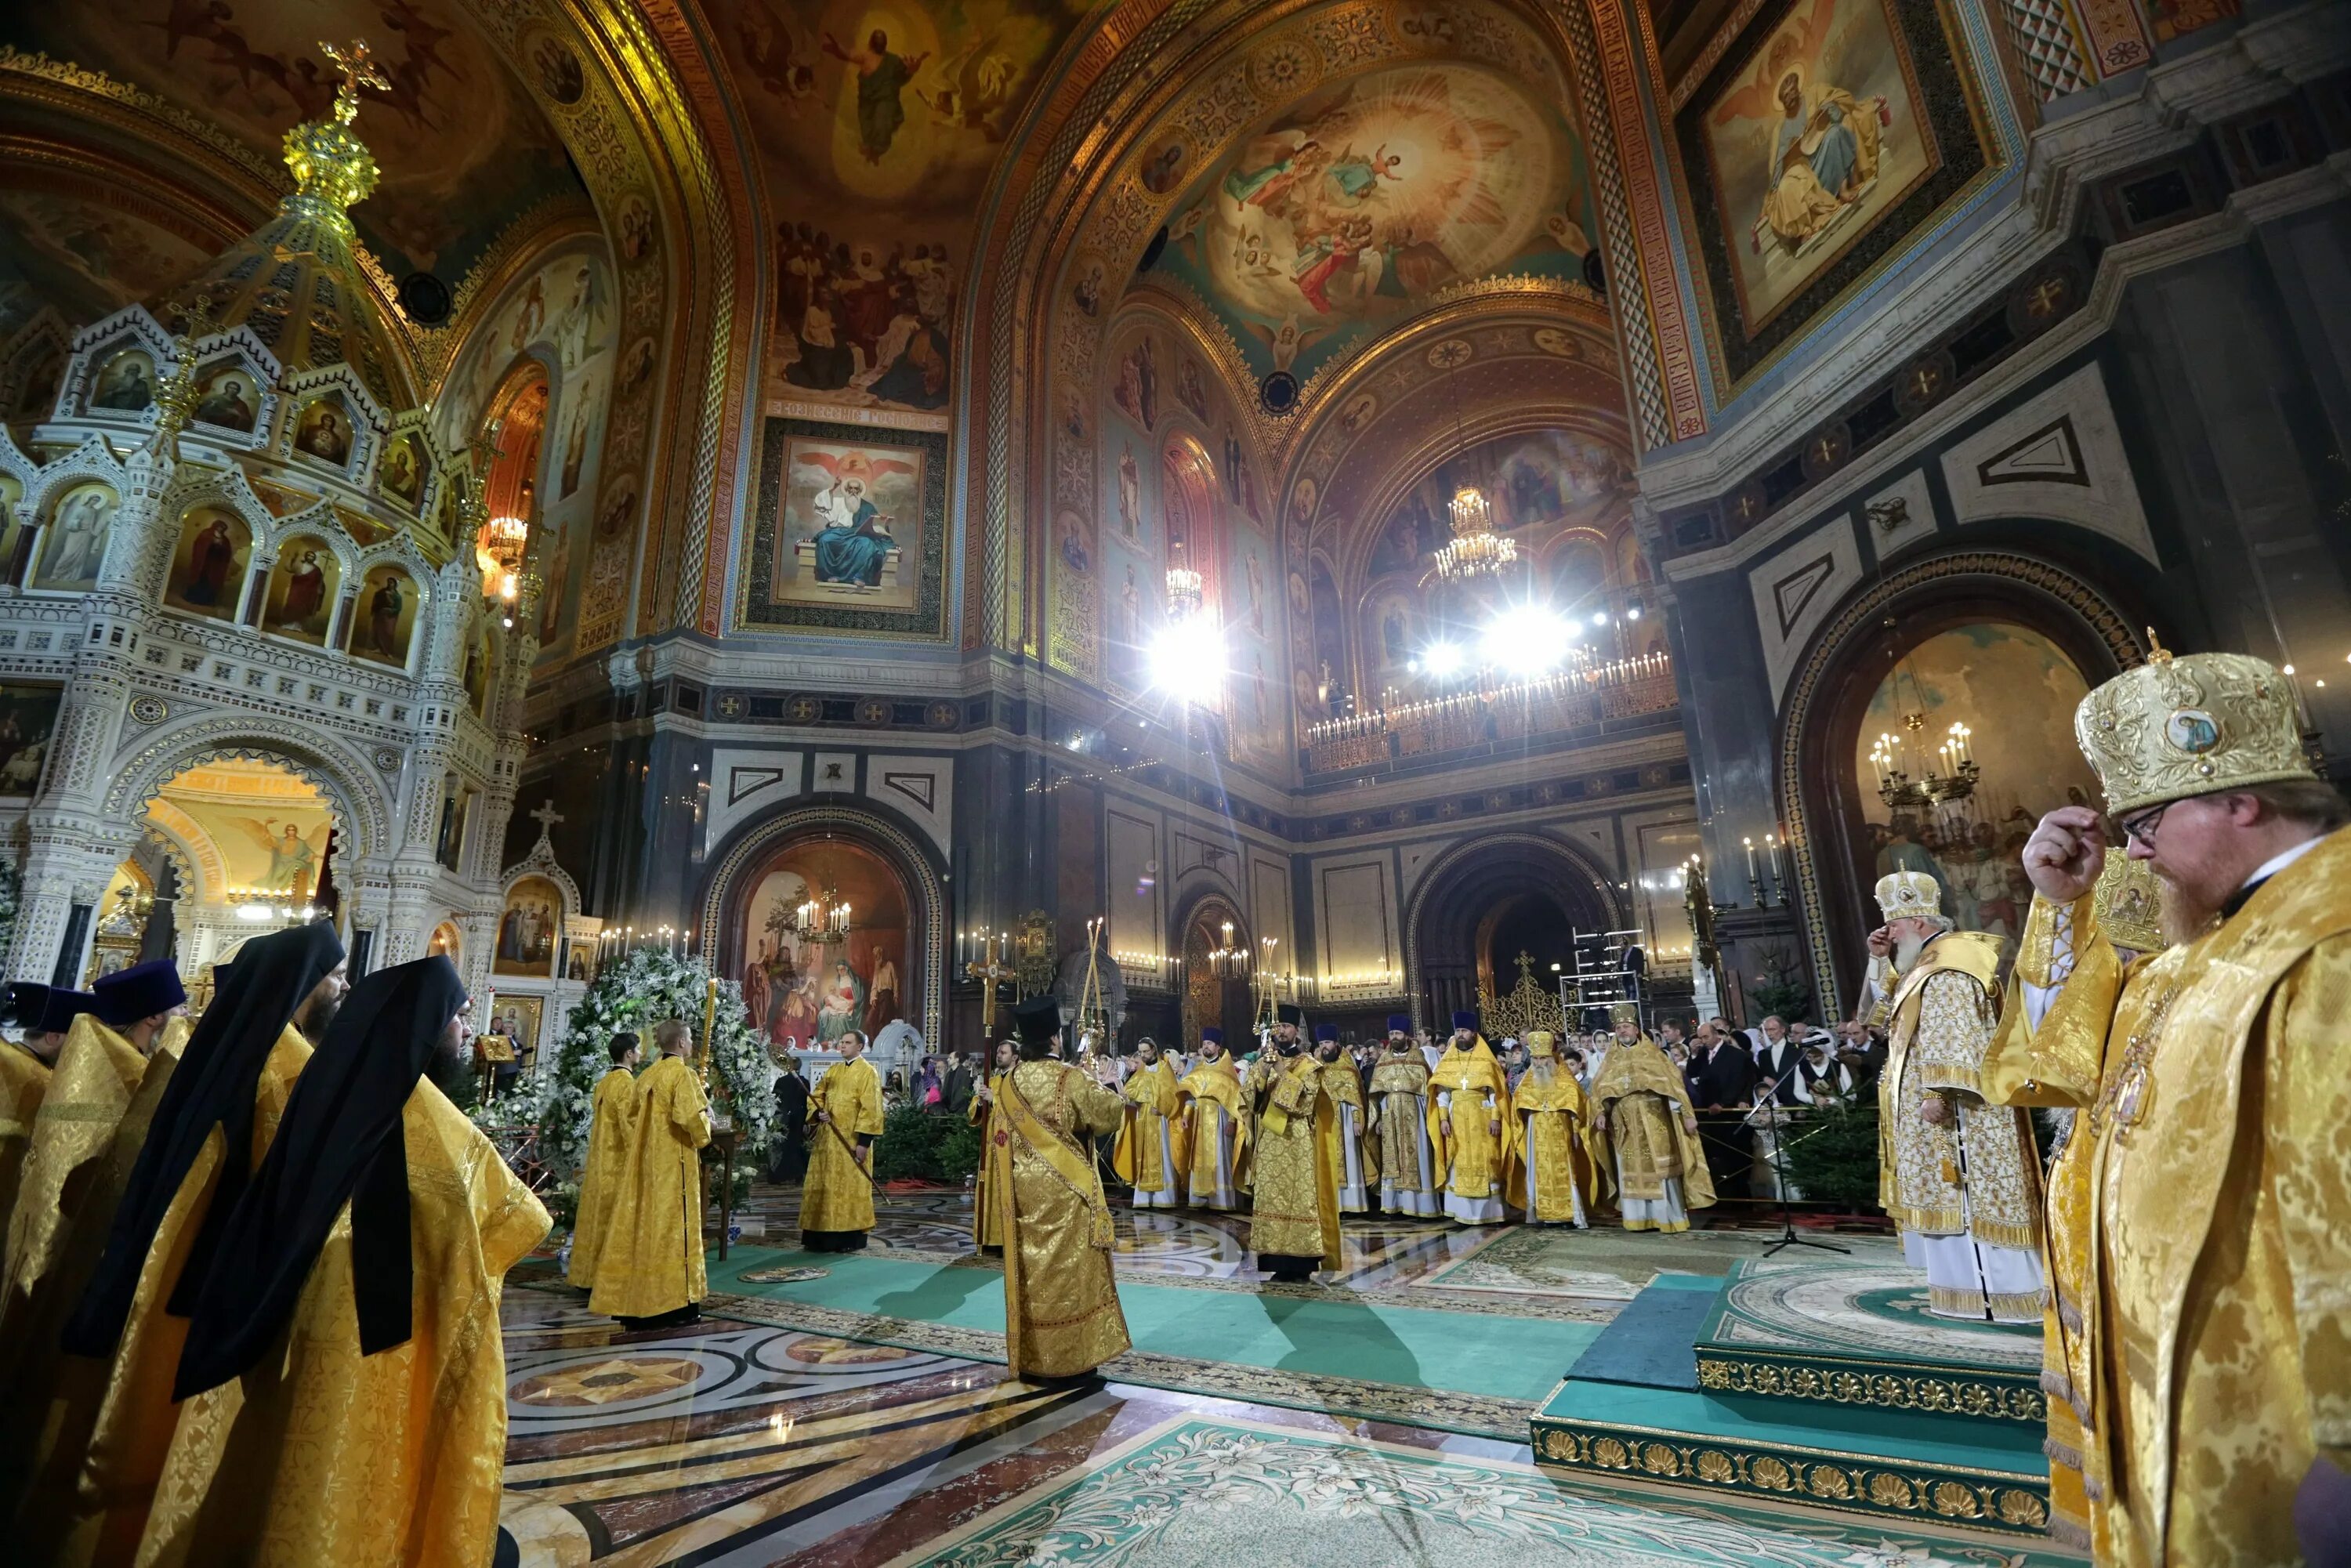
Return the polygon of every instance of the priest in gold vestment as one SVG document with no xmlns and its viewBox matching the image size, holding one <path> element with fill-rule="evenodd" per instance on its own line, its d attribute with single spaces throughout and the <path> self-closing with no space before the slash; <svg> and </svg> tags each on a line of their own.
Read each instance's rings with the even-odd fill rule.
<svg viewBox="0 0 2351 1568">
<path fill-rule="evenodd" d="M 267 1155 L 227 1218 L 193 1306 L 172 1392 L 183 1400 L 137 1559 L 142 1568 L 316 1568 L 321 1564 L 392 1563 L 469 1568 L 489 1562 L 496 1539 L 506 1434 L 505 1368 L 497 1305 L 504 1274 L 548 1234 L 549 1216 L 487 1139 L 438 1089 L 470 1070 L 459 1011 L 465 991 L 453 966 L 439 956 L 370 974 L 355 983 L 293 1092 Z"/>
<path fill-rule="evenodd" d="M 13 1212 L 21 1169 L 29 1144 L 33 1123 L 48 1082 L 62 1040 L 39 1028 L 50 988 L 28 982 L 12 982 L 7 988 L 11 1020 L 21 1025 L 23 1042 L 0 1041 L 0 1242 L 4 1242 L 7 1216 Z"/>
<path fill-rule="evenodd" d="M 1430 1077 L 1430 1099 L 1426 1124 L 1442 1185 L 1444 1212 L 1455 1220 L 1470 1225 L 1499 1224 L 1507 1218 L 1503 1197 L 1509 1184 L 1509 1164 L 1514 1147 L 1506 1122 L 1510 1092 L 1504 1070 L 1479 1031 L 1477 1013 L 1464 1009 L 1452 1014 L 1452 1040 Z"/>
<path fill-rule="evenodd" d="M 1350 1063 L 1336 1061 L 1336 1041 L 1331 1042 L 1332 1062 L 1306 1051 L 1294 1029 L 1285 1035 L 1278 1030 L 1270 1046 L 1252 1065 L 1247 1085 L 1259 1115 L 1252 1155 L 1253 1207 L 1249 1241 L 1261 1269 L 1279 1281 L 1305 1281 L 1317 1268 L 1334 1270 L 1342 1266 L 1339 1218 L 1332 1158 L 1342 1133 L 1336 1095 L 1360 1096 L 1360 1084 Z"/>
<path fill-rule="evenodd" d="M 1050 993 L 1030 998 L 1015 1009 L 1020 1061 L 998 1082 L 993 1134 L 1006 1150 L 1008 1177 L 995 1192 L 1005 1245 L 1007 1357 L 1014 1378 L 1081 1377 L 1131 1345 L 1114 1281 L 1115 1238 L 1113 1218 L 1091 1151 L 1092 1140 L 1117 1129 L 1127 1109 L 1117 1093 L 1093 1082 L 1084 1070 L 1055 1060 L 1061 1029 L 1059 1002 Z"/>
<path fill-rule="evenodd" d="M 597 1084 L 592 1096 L 590 1135 L 581 1174 L 566 1281 L 577 1289 L 593 1289 L 596 1261 L 609 1232 L 612 1207 L 634 1165 L 634 1140 L 644 1101 L 635 1073 L 641 1042 L 633 1032 L 621 1031 L 607 1045 L 611 1066 Z"/>
<path fill-rule="evenodd" d="M 1239 1207 L 1240 1195 L 1246 1189 L 1252 1119 L 1241 1078 L 1226 1049 L 1222 1029 L 1203 1028 L 1197 1062 L 1177 1085 L 1183 1102 L 1179 1132 L 1179 1158 L 1191 1204 L 1228 1212 Z"/>
<path fill-rule="evenodd" d="M 864 1053 L 868 1043 L 861 1030 L 844 1030 L 835 1043 L 842 1058 L 826 1070 L 810 1093 L 808 1135 L 810 1154 L 800 1218 L 803 1246 L 812 1251 L 862 1250 L 875 1222 L 871 1146 L 884 1128 L 881 1080 Z"/>
<path fill-rule="evenodd" d="M 1593 1121 L 1587 1100 L 1574 1075 L 1558 1061 L 1556 1037 L 1547 1030 L 1534 1030 L 1526 1038 L 1531 1062 L 1511 1100 L 1519 1156 L 1512 1166 L 1514 1180 L 1509 1202 L 1522 1209 L 1528 1223 L 1568 1223 L 1587 1229 L 1604 1181 L 1605 1152 Z"/>
<path fill-rule="evenodd" d="M 653 1033 L 662 1058 L 638 1081 L 639 1110 L 621 1180 L 613 1195 L 606 1233 L 595 1260 L 590 1310 L 645 1325 L 692 1320 L 707 1289 L 699 1153 L 710 1141 L 712 1128 L 707 1096 L 687 1056 L 692 1039 L 682 1020 L 667 1019 Z"/>
<path fill-rule="evenodd" d="M 1113 1153 L 1113 1170 L 1131 1186 L 1133 1207 L 1139 1208 L 1174 1208 L 1184 1200 L 1176 1153 L 1176 1123 L 1180 1103 L 1176 1077 L 1154 1041 L 1146 1038 L 1138 1041 L 1135 1064 L 1121 1089 L 1125 1109 Z"/>
<path fill-rule="evenodd" d="M 1387 1214 L 1426 1218 L 1440 1213 L 1438 1167 L 1428 1127 L 1429 1069 L 1411 1037 L 1409 1017 L 1394 1013 L 1386 1019 L 1386 1050 L 1373 1069 L 1370 1084 L 1379 1176 L 1379 1207 Z"/>
<path fill-rule="evenodd" d="M 1001 1253 L 1003 1244 L 998 1199 L 999 1184 L 1008 1179 L 1005 1151 L 994 1135 L 995 1107 L 1002 1081 L 1018 1061 L 1016 1045 L 1008 1038 L 996 1043 L 991 1071 L 986 1082 L 977 1087 L 966 1116 L 982 1130 L 981 1161 L 977 1174 L 974 1215 L 974 1240 L 981 1253 Z"/>
<path fill-rule="evenodd" d="M 152 1097 L 99 1262 L 61 1336 L 70 1372 L 44 1430 L 47 1451 L 34 1494 L 15 1522 L 30 1557 L 57 1565 L 127 1563 L 137 1548 L 178 1415 L 172 1390 L 190 1311 L 225 1220 L 266 1155 L 298 1076 L 313 1052 L 305 1030 L 322 1036 L 343 994 L 344 952 L 329 924 L 312 923 L 251 939 L 218 971 L 212 1003 L 168 1073 L 153 1063 L 124 1123 L 126 1134 Z"/>
<path fill-rule="evenodd" d="M 2080 1483 L 2096 1561 L 2126 1565 L 2266 1565 L 2331 1560 L 2351 1515 L 2351 1110 L 2343 1051 L 2351 1033 L 2351 810 L 2309 768 L 2290 679 L 2261 661 L 2237 654 L 2170 655 L 2158 649 L 2147 664 L 2097 687 L 2076 709 L 2075 735 L 2105 791 L 2107 814 L 2065 807 L 2044 816 L 2023 852 L 2036 896 L 2016 970 L 2025 1022 L 2004 1039 L 1993 1085 L 2020 1101 L 2079 1106 L 2067 1153 L 2087 1167 L 2060 1185 L 2052 1218 L 2053 1295 L 2067 1342 L 2062 1397 L 2077 1426 Z M 2107 855 L 2123 852 L 2151 868 L 2159 887 L 2166 951 L 2126 963 L 2099 925 L 2094 893 Z M 2053 1427 L 2053 1484 L 2067 1469 Z"/>
<path fill-rule="evenodd" d="M 1689 1209 L 1711 1206 L 1716 1198 L 1691 1105 L 1690 1092 L 1680 1071 L 1639 1027 L 1637 1008 L 1621 1003 L 1610 1009 L 1614 1040 L 1590 1087 L 1595 1129 L 1608 1136 L 1625 1229 L 1687 1233 Z"/>
<path fill-rule="evenodd" d="M 1985 1101 L 1981 1069 L 1997 1025 L 1993 984 L 2002 954 L 1997 936 L 1953 929 L 1934 877 L 1903 870 L 1880 879 L 1875 893 L 1886 923 L 1869 938 L 1876 965 L 1872 988 L 1883 994 L 1889 1057 L 1879 1081 L 1880 1202 L 1900 1230 L 1906 1261 L 1928 1275 L 1929 1312 L 1960 1320 L 2015 1323 L 2039 1321 L 2041 1298 L 2039 1162 L 2025 1112 Z"/>
</svg>

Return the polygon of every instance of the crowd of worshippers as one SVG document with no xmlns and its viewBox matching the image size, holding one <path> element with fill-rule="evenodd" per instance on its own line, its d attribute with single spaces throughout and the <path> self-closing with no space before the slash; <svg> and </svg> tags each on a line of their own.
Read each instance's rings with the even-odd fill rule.
<svg viewBox="0 0 2351 1568">
<path fill-rule="evenodd" d="M 210 1003 L 192 1021 L 183 982 L 169 959 L 143 962 L 98 978 L 88 992 L 12 983 L 6 1003 L 18 1037 L 0 1045 L 0 1211 L 8 1215 L 0 1302 L 0 1506 L 8 1561 L 39 1564 L 488 1563 L 496 1544 L 507 1412 L 498 1302 L 504 1275 L 549 1235 L 549 1213 L 452 1099 L 472 1073 L 470 999 L 456 968 L 439 955 L 351 978 L 334 929 L 318 922 L 250 938 L 215 969 Z"/>
</svg>

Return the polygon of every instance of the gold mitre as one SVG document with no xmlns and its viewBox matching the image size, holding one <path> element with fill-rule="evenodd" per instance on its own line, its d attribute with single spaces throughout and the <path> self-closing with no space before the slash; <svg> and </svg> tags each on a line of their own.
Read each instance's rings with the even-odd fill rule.
<svg viewBox="0 0 2351 1568">
<path fill-rule="evenodd" d="M 1556 1037 L 1548 1030 L 1531 1030 L 1527 1038 L 1526 1043 L 1531 1058 L 1548 1058 L 1553 1056 L 1556 1044 Z"/>
<path fill-rule="evenodd" d="M 1608 1014 L 1612 1026 L 1630 1022 L 1637 1024 L 1639 1020 L 1638 1006 L 1630 1002 L 1620 1002 L 1610 1006 Z"/>
<path fill-rule="evenodd" d="M 2074 716 L 2077 743 L 2103 786 L 2111 814 L 2233 788 L 2314 778 L 2304 748 L 2290 681 L 2273 666 L 2249 655 L 2216 653 L 2175 656 L 2157 644 L 2147 663 L 2101 685 L 2081 702 Z"/>
<path fill-rule="evenodd" d="M 1881 878 L 1875 886 L 1875 896 L 1886 922 L 1907 918 L 1940 918 L 1941 888 L 1936 879 L 1922 873 L 1903 870 Z"/>
<path fill-rule="evenodd" d="M 2114 946 L 2142 954 L 2158 953 L 2168 946 L 2161 926 L 2160 893 L 2150 862 L 2133 860 L 2118 847 L 2108 851 L 2092 898 L 2098 929 Z"/>
</svg>

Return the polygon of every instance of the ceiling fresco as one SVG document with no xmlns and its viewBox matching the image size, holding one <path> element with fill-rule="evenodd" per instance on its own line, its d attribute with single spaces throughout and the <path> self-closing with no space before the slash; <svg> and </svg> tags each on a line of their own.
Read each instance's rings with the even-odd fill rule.
<svg viewBox="0 0 2351 1568">
<path fill-rule="evenodd" d="M 872 408 L 936 417 L 910 423 L 944 424 L 954 301 L 968 269 L 970 233 L 984 185 L 1047 66 L 1093 0 L 830 0 L 788 5 L 773 0 L 707 0 L 764 164 L 777 245 L 775 329 L 767 358 L 767 391 L 771 402 Z"/>
<path fill-rule="evenodd" d="M 1593 228 L 1589 177 L 1580 140 L 1557 111 L 1520 82 L 1466 64 L 1431 63 L 1384 68 L 1317 90 L 1264 122 L 1194 180 L 1170 217 L 1165 256 L 1136 287 L 1176 287 L 1202 302 L 1230 334 L 1254 375 L 1286 370 L 1301 381 L 1398 318 L 1464 285 L 1499 275 L 1553 279 L 1581 277 Z M 1161 165 L 1147 152 L 1141 179 L 1148 188 Z"/>
<path fill-rule="evenodd" d="M 375 0 L 366 5 L 296 0 L 74 0 L 74 4 L 0 7 L 0 41 L 99 70 L 224 126 L 275 164 L 285 131 L 327 111 L 335 82 L 315 47 L 320 37 L 366 37 L 391 89 L 364 89 L 360 131 L 382 169 L 376 193 L 352 213 L 363 241 L 395 276 L 422 268 L 455 286 L 513 217 L 546 196 L 583 190 L 551 125 L 490 45 L 448 0 Z M 544 61 L 549 97 L 580 96 L 579 62 L 567 52 Z"/>
<path fill-rule="evenodd" d="M 99 319 L 129 304 L 155 297 L 197 271 L 214 254 L 185 237 L 121 209 L 120 204 L 60 191 L 15 188 L 0 191 L 0 339 L 8 336 L 45 305 L 54 305 L 68 322 L 79 325 Z"/>
</svg>

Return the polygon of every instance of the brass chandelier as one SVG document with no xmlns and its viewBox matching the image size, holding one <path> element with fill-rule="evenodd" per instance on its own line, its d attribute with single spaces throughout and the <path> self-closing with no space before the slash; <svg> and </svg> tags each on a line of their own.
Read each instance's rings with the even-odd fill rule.
<svg viewBox="0 0 2351 1568">
<path fill-rule="evenodd" d="M 1459 583 L 1500 572 L 1517 561 L 1516 542 L 1493 530 L 1491 506 L 1483 489 L 1465 476 L 1448 503 L 1452 538 L 1433 552 L 1435 573 L 1445 581 Z M 1457 460 L 1467 465 L 1468 455 L 1458 406 L 1458 389 L 1452 389 L 1453 366 L 1447 365 L 1447 384 L 1452 392 L 1457 430 Z"/>
</svg>

